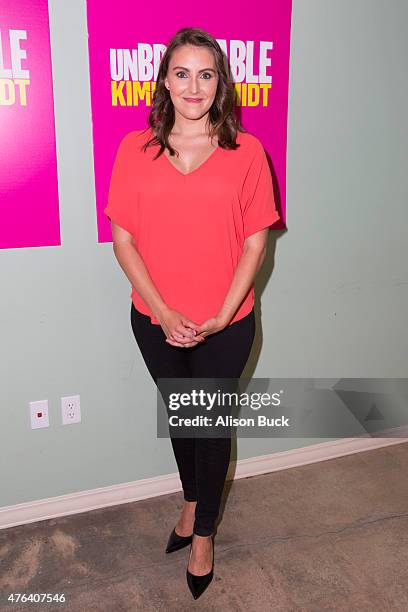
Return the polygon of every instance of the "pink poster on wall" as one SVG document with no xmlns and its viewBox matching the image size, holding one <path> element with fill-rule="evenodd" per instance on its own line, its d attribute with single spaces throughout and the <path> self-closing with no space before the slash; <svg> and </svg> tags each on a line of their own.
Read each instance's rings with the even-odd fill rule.
<svg viewBox="0 0 408 612">
<path fill-rule="evenodd" d="M 167 43 L 181 27 L 199 27 L 209 32 L 218 42 L 229 60 L 236 90 L 240 117 L 244 128 L 260 139 L 270 160 L 277 206 L 282 218 L 273 227 L 277 229 L 285 227 L 287 114 L 291 11 L 291 0 L 253 0 L 249 3 L 243 0 L 207 1 L 204 6 L 181 0 L 157 0 L 153 3 L 141 3 L 130 0 L 87 0 L 87 14 L 91 93 L 98 242 L 111 241 L 111 230 L 109 221 L 103 212 L 107 202 L 111 170 L 118 145 L 127 132 L 146 127 L 159 64 Z"/>
<path fill-rule="evenodd" d="M 0 140 L 1 144 L 0 167 L 0 248 L 12 248 L 60 245 L 60 231 L 55 133 L 48 10 L 48 0 L 0 0 Z"/>
</svg>

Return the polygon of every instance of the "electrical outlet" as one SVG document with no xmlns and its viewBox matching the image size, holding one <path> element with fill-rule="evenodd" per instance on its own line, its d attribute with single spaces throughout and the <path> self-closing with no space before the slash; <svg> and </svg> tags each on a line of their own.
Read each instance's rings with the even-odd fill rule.
<svg viewBox="0 0 408 612">
<path fill-rule="evenodd" d="M 77 423 L 81 422 L 80 399 L 79 395 L 74 396 L 61 397 L 61 402 L 62 424 L 68 424 Z"/>
<path fill-rule="evenodd" d="M 48 400 L 41 400 L 37 401 L 29 402 L 30 413 L 31 427 L 33 429 L 49 427 Z"/>
</svg>

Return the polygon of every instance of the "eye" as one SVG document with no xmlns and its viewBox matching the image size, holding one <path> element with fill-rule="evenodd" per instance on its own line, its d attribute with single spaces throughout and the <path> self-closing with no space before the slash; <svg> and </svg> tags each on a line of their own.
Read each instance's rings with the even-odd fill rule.
<svg viewBox="0 0 408 612">
<path fill-rule="evenodd" d="M 205 74 L 208 78 L 203 79 L 205 80 L 210 80 L 212 78 L 212 74 L 208 72 L 204 72 L 206 73 L 203 73 L 203 77 Z M 176 74 L 177 77 L 182 74 L 184 75 L 187 74 L 183 71 L 178 71 Z"/>
</svg>

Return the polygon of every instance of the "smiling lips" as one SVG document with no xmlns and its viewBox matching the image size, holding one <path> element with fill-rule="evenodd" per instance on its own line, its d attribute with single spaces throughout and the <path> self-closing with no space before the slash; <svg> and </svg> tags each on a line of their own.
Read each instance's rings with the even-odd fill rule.
<svg viewBox="0 0 408 612">
<path fill-rule="evenodd" d="M 202 101 L 202 99 L 196 98 L 184 98 L 184 100 L 186 100 L 188 102 L 194 103 L 198 103 Z"/>
</svg>

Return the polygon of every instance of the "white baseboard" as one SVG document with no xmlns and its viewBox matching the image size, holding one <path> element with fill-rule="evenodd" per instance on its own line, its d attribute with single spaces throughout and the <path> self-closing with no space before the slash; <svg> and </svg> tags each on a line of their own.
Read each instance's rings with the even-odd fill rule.
<svg viewBox="0 0 408 612">
<path fill-rule="evenodd" d="M 178 473 L 166 475 L 59 496 L 0 508 L 0 529 L 98 509 L 155 497 L 181 491 L 181 484 Z M 227 479 L 233 480 L 309 464 L 401 443 L 408 442 L 408 428 L 398 428 L 389 432 L 391 437 L 373 437 L 347 438 L 315 444 L 306 447 L 240 460 L 230 464 Z"/>
</svg>

